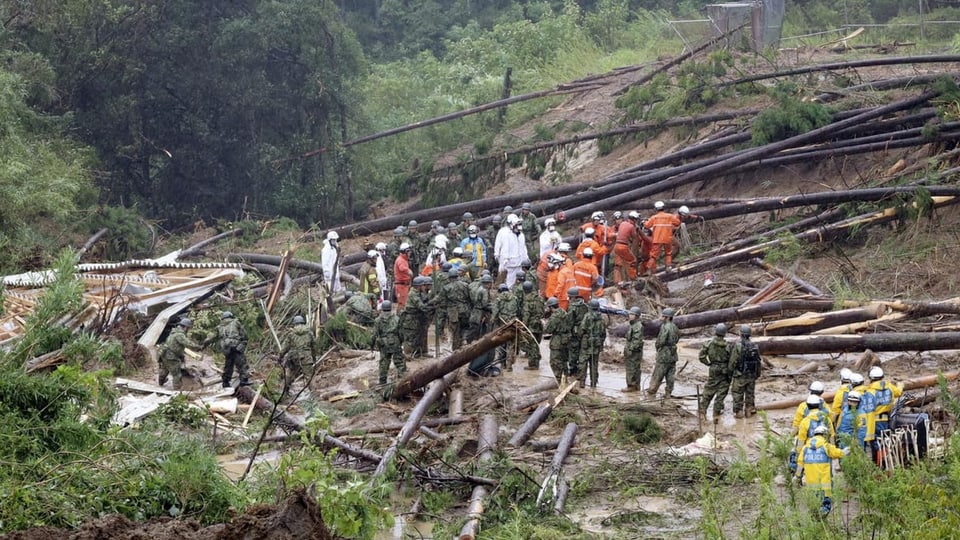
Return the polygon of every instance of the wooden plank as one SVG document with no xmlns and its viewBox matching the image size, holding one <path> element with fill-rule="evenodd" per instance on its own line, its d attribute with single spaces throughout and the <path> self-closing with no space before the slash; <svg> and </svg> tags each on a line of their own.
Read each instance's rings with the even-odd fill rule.
<svg viewBox="0 0 960 540">
<path fill-rule="evenodd" d="M 130 379 L 117 377 L 114 383 L 117 388 L 146 393 L 153 393 L 171 396 L 174 395 L 180 394 L 180 391 L 169 390 L 162 387 Z"/>
</svg>

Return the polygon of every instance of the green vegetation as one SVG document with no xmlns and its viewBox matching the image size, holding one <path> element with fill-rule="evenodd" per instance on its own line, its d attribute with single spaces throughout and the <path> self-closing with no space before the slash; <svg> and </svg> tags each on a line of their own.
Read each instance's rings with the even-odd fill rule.
<svg viewBox="0 0 960 540">
<path fill-rule="evenodd" d="M 828 124 L 832 119 L 833 113 L 821 103 L 803 101 L 799 99 L 796 88 L 791 85 L 778 85 L 773 94 L 777 102 L 777 106 L 767 108 L 756 116 L 751 127 L 751 137 L 753 145 L 760 146 L 808 132 Z"/>
</svg>

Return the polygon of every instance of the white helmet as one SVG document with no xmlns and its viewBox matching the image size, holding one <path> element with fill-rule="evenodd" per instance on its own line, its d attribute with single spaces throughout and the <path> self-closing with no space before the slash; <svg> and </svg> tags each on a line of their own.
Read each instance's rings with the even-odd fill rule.
<svg viewBox="0 0 960 540">
<path fill-rule="evenodd" d="M 595 233 L 595 229 L 591 227 L 589 227 L 584 230 L 584 235 L 587 237 L 593 237 Z"/>
<path fill-rule="evenodd" d="M 613 219 L 622 219 L 623 215 L 621 211 L 615 211 L 613 214 Z"/>
<path fill-rule="evenodd" d="M 665 207 L 665 203 L 662 201 L 656 201 L 654 205 L 654 208 L 657 210 L 661 210 Z"/>
<path fill-rule="evenodd" d="M 387 244 L 383 242 L 380 242 L 375 245 L 375 249 L 378 251 L 386 251 L 387 247 Z"/>
<path fill-rule="evenodd" d="M 375 250 L 371 250 L 367 252 L 367 257 L 371 259 L 378 257 L 379 253 Z"/>
<path fill-rule="evenodd" d="M 881 367 L 877 366 L 873 366 L 869 371 L 868 375 L 871 380 L 879 380 L 884 378 L 884 373 Z"/>
<path fill-rule="evenodd" d="M 819 408 L 821 404 L 821 398 L 817 395 L 811 394 L 806 398 L 805 402 L 808 407 L 815 408 Z"/>
<path fill-rule="evenodd" d="M 825 391 L 825 385 L 820 381 L 812 381 L 809 386 L 809 390 L 811 393 L 819 396 L 821 394 Z"/>
<path fill-rule="evenodd" d="M 544 223 L 547 227 L 556 225 L 556 220 L 553 218 L 547 218 Z"/>
<path fill-rule="evenodd" d="M 678 211 L 680 215 L 686 215 L 690 213 L 690 212 L 689 208 L 685 205 L 684 205 L 680 207 Z"/>
<path fill-rule="evenodd" d="M 591 218 L 591 219 L 595 221 L 604 219 L 604 213 L 601 211 L 596 211 L 592 213 Z"/>
<path fill-rule="evenodd" d="M 630 211 L 627 216 L 631 219 L 638 219 L 640 218 L 640 214 L 638 212 L 634 211 Z"/>
<path fill-rule="evenodd" d="M 555 253 L 554 254 L 550 254 L 548 257 L 548 262 L 555 264 L 562 264 L 565 260 L 563 256 Z"/>
<path fill-rule="evenodd" d="M 338 240 L 339 236 L 337 232 L 332 230 L 327 233 L 326 238 L 328 240 Z"/>
<path fill-rule="evenodd" d="M 435 247 L 441 249 L 445 250 L 447 246 L 448 240 L 446 236 L 442 234 L 437 234 L 434 239 L 434 243 Z"/>
<path fill-rule="evenodd" d="M 593 256 L 593 249 L 588 247 L 583 250 L 583 255 L 587 258 L 592 258 Z"/>
<path fill-rule="evenodd" d="M 400 252 L 406 251 L 410 249 L 410 244 L 406 242 L 404 242 L 400 244 L 399 249 Z"/>
<path fill-rule="evenodd" d="M 850 379 L 852 372 L 849 368 L 842 368 L 840 371 L 840 378 L 841 382 L 850 382 Z"/>
<path fill-rule="evenodd" d="M 855 387 L 864 384 L 864 379 L 862 375 L 853 371 L 850 376 L 850 381 Z"/>
<path fill-rule="evenodd" d="M 453 249 L 453 254 L 458 256 L 463 255 L 464 251 L 463 252 L 463 248 L 458 246 Z"/>
<path fill-rule="evenodd" d="M 860 402 L 862 397 L 861 393 L 857 391 L 851 390 L 847 395 L 847 399 L 853 401 Z"/>
<path fill-rule="evenodd" d="M 822 424 L 817 426 L 814 430 L 814 435 L 824 435 L 828 434 L 829 430 L 827 426 Z"/>
<path fill-rule="evenodd" d="M 558 252 L 568 252 L 572 250 L 572 249 L 569 243 L 565 242 L 561 242 L 557 248 Z"/>
<path fill-rule="evenodd" d="M 521 221 L 519 217 L 515 214 L 510 213 L 507 217 L 506 220 L 507 224 L 512 226 L 513 225 L 520 222 Z"/>
</svg>

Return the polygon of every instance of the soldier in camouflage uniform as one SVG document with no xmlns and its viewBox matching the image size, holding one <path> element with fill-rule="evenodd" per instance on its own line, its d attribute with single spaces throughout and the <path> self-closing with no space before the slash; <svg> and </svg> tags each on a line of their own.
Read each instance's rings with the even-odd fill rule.
<svg viewBox="0 0 960 540">
<path fill-rule="evenodd" d="M 541 357 L 540 350 L 540 344 L 543 334 L 543 319 L 545 308 L 544 302 L 533 283 L 524 281 L 521 288 L 525 292 L 524 297 L 522 315 L 522 321 L 534 336 L 524 335 L 520 344 L 521 350 L 527 355 L 528 361 L 527 370 L 539 370 Z"/>
<path fill-rule="evenodd" d="M 246 386 L 250 384 L 247 362 L 244 352 L 247 345 L 247 335 L 242 325 L 229 310 L 221 313 L 221 322 L 218 327 L 217 335 L 220 341 L 220 347 L 225 357 L 225 361 L 222 378 L 222 385 L 225 389 L 230 387 L 234 369 L 239 373 L 239 386 Z"/>
<path fill-rule="evenodd" d="M 715 326 L 715 335 L 713 339 L 702 347 L 699 353 L 699 361 L 705 365 L 709 366 L 708 380 L 704 389 L 698 408 L 698 414 L 701 420 L 706 420 L 706 410 L 715 398 L 713 409 L 713 422 L 717 423 L 723 412 L 723 403 L 729 390 L 732 374 L 729 370 L 729 364 L 730 348 L 725 339 L 727 328 L 725 324 L 720 323 Z"/>
<path fill-rule="evenodd" d="M 486 255 L 486 261 L 485 268 L 489 269 L 492 276 L 498 275 L 499 271 L 498 262 L 493 256 L 495 239 L 502 225 L 502 216 L 498 214 L 493 216 L 491 222 L 484 231 L 483 237 L 486 243 L 486 248 L 484 252 Z"/>
<path fill-rule="evenodd" d="M 294 326 L 285 337 L 281 354 L 287 374 L 287 382 L 293 382 L 301 373 L 308 382 L 313 378 L 314 370 L 315 345 L 313 335 L 302 316 L 296 315 L 292 321 Z"/>
<path fill-rule="evenodd" d="M 372 347 L 380 352 L 379 366 L 379 384 L 383 385 L 387 383 L 391 361 L 396 368 L 398 377 L 406 373 L 406 367 L 402 352 L 398 316 L 392 313 L 393 306 L 391 301 L 384 301 L 381 305 L 381 313 L 375 321 L 372 334 Z"/>
<path fill-rule="evenodd" d="M 731 344 L 728 369 L 732 376 L 730 389 L 733 399 L 733 407 L 736 418 L 740 418 L 753 416 L 756 412 L 755 403 L 755 383 L 760 374 L 761 366 L 758 361 L 754 373 L 743 372 L 741 362 L 741 356 L 746 348 L 757 347 L 750 341 L 751 329 L 749 325 L 741 325 L 740 330 L 741 340 Z"/>
<path fill-rule="evenodd" d="M 376 317 L 376 313 L 371 304 L 370 296 L 360 293 L 354 293 L 350 291 L 345 291 L 345 302 L 337 312 L 342 311 L 350 322 L 369 328 L 373 323 Z"/>
<path fill-rule="evenodd" d="M 582 334 L 581 324 L 589 309 L 587 305 L 579 294 L 579 288 L 575 286 L 567 289 L 567 294 L 569 303 L 567 310 L 567 323 L 570 334 L 570 338 L 568 344 L 567 367 L 569 375 L 581 378 L 580 367 L 580 351 L 583 333 Z"/>
<path fill-rule="evenodd" d="M 493 319 L 495 327 L 500 327 L 514 319 L 518 318 L 520 314 L 518 309 L 517 296 L 505 283 L 499 285 L 499 293 L 496 299 L 493 310 Z M 507 344 L 497 347 L 496 359 L 496 363 L 503 362 L 506 371 L 512 369 L 513 359 L 513 351 L 508 349 Z"/>
<path fill-rule="evenodd" d="M 187 347 L 198 349 L 202 347 L 186 336 L 186 331 L 192 327 L 192 321 L 188 318 L 182 318 L 177 326 L 172 329 L 160 349 L 158 357 L 159 361 L 159 371 L 158 382 L 160 386 L 165 385 L 168 375 L 172 376 L 173 390 L 180 390 L 182 386 L 182 369 L 185 364 L 184 354 Z"/>
<path fill-rule="evenodd" d="M 460 279 L 457 269 L 451 269 L 448 274 L 449 280 L 437 302 L 437 308 L 444 311 L 451 330 L 451 341 L 453 350 L 457 350 L 463 345 L 464 335 L 468 331 L 469 325 L 470 294 L 468 284 Z"/>
<path fill-rule="evenodd" d="M 579 379 L 581 387 L 585 386 L 588 370 L 590 377 L 590 387 L 595 388 L 598 383 L 598 363 L 599 355 L 603 348 L 606 337 L 606 326 L 599 311 L 600 305 L 598 299 L 591 299 L 588 305 L 588 311 L 584 316 L 580 324 L 581 343 L 579 363 Z"/>
<path fill-rule="evenodd" d="M 404 353 L 412 358 L 426 355 L 428 351 L 427 336 L 430 320 L 434 310 L 433 305 L 430 301 L 430 286 L 432 282 L 431 278 L 417 275 L 412 282 L 414 289 L 410 294 L 400 316 L 401 333 L 404 339 Z"/>
<path fill-rule="evenodd" d="M 528 202 L 524 202 L 521 206 L 521 227 L 525 240 L 529 261 L 538 260 L 539 256 L 539 251 L 534 243 L 538 240 L 542 229 L 537 220 L 536 216 L 532 211 L 532 205 Z"/>
<path fill-rule="evenodd" d="M 536 289 L 539 289 L 539 280 L 536 269 L 529 259 L 525 259 L 521 261 L 521 268 L 523 271 L 523 281 L 528 281 L 532 283 Z"/>
<path fill-rule="evenodd" d="M 470 292 L 471 308 L 469 322 L 469 330 L 466 339 L 468 343 L 476 340 L 486 333 L 492 320 L 493 306 L 493 302 L 491 290 L 493 282 L 492 276 L 488 274 L 483 274 L 477 282 L 471 283 Z"/>
<path fill-rule="evenodd" d="M 677 349 L 677 344 L 679 340 L 679 330 L 673 322 L 675 311 L 671 308 L 665 308 L 662 312 L 662 322 L 655 345 L 657 351 L 656 366 L 647 391 L 648 395 L 655 396 L 662 381 L 666 380 L 665 397 L 671 399 L 675 380 L 676 364 L 678 360 Z"/>
<path fill-rule="evenodd" d="M 550 366 L 558 383 L 567 373 L 567 365 L 566 354 L 570 337 L 567 321 L 567 314 L 559 305 L 557 298 L 551 296 L 546 303 L 548 321 L 544 330 L 545 338 L 550 340 Z"/>
<path fill-rule="evenodd" d="M 629 309 L 629 316 L 630 326 L 625 337 L 626 341 L 624 348 L 624 361 L 626 369 L 626 388 L 622 391 L 627 392 L 638 392 L 641 388 L 641 384 L 642 374 L 641 367 L 643 355 L 643 339 L 642 310 L 636 306 Z"/>
</svg>

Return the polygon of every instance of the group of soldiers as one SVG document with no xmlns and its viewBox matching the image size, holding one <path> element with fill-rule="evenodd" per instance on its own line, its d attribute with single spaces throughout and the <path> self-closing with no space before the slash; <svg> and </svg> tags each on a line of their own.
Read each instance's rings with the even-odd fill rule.
<svg viewBox="0 0 960 540">
<path fill-rule="evenodd" d="M 706 420 L 706 412 L 713 401 L 713 422 L 717 423 L 723 412 L 725 399 L 728 393 L 732 393 L 734 414 L 736 418 L 752 417 L 756 412 L 755 399 L 755 384 L 762 372 L 762 361 L 757 345 L 750 340 L 751 330 L 750 325 L 741 325 L 739 331 L 741 337 L 738 341 L 730 342 L 726 341 L 727 327 L 723 322 L 715 326 L 715 337 L 702 347 L 699 353 L 699 361 L 709 367 L 708 379 L 698 406 L 698 415 L 702 420 Z"/>
<path fill-rule="evenodd" d="M 795 435 L 795 448 L 791 456 L 790 468 L 794 470 L 795 479 L 817 493 L 821 499 L 820 511 L 824 516 L 831 511 L 832 460 L 841 458 L 853 449 L 861 449 L 867 452 L 875 463 L 882 464 L 882 459 L 877 441 L 878 435 L 890 428 L 890 417 L 897 401 L 902 396 L 902 387 L 886 380 L 884 370 L 879 366 L 874 366 L 868 372 L 869 384 L 860 374 L 843 367 L 840 373 L 840 384 L 829 404 L 822 398 L 826 387 L 821 381 L 813 381 L 809 386 L 809 396 L 797 407 L 792 424 Z"/>
<path fill-rule="evenodd" d="M 216 332 L 199 343 L 190 338 L 187 334 L 193 326 L 192 320 L 183 316 L 170 332 L 158 351 L 159 368 L 158 383 L 163 387 L 169 375 L 172 379 L 173 390 L 182 389 L 182 370 L 185 364 L 185 353 L 187 348 L 196 349 L 206 348 L 212 341 L 218 341 L 221 352 L 224 354 L 225 362 L 222 374 L 222 388 L 230 388 L 234 370 L 238 372 L 239 377 L 238 382 L 241 386 L 249 385 L 249 372 L 245 352 L 248 340 L 246 332 L 243 326 L 230 311 L 223 311 Z"/>
</svg>

